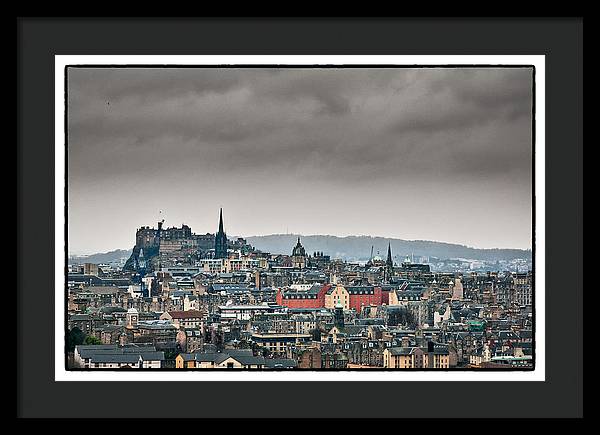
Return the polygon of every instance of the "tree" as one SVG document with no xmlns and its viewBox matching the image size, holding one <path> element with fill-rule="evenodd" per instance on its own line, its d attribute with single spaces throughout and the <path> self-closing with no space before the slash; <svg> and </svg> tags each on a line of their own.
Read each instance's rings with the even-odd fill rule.
<svg viewBox="0 0 600 435">
<path fill-rule="evenodd" d="M 86 336 L 83 342 L 83 344 L 88 345 L 97 345 L 102 344 L 101 340 L 96 337 L 88 335 L 89 336 Z"/>
<path fill-rule="evenodd" d="M 407 327 L 416 327 L 416 322 L 413 313 L 409 310 L 404 307 L 400 308 L 401 309 L 391 310 L 388 314 L 388 325 L 393 326 L 397 326 L 401 325 Z"/>
<path fill-rule="evenodd" d="M 85 335 L 83 331 L 81 331 L 78 327 L 74 327 L 69 331 L 67 339 L 67 348 L 68 352 L 74 352 L 75 346 L 83 344 L 85 339 Z"/>
<path fill-rule="evenodd" d="M 164 351 L 164 355 L 166 360 L 175 360 L 177 356 L 180 353 L 175 349 L 168 349 Z"/>
</svg>

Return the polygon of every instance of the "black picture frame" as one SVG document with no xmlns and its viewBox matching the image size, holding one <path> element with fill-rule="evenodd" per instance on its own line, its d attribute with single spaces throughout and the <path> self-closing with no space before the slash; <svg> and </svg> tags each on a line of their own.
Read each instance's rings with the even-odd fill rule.
<svg viewBox="0 0 600 435">
<path fill-rule="evenodd" d="M 583 355 L 582 177 L 583 131 L 582 97 L 583 31 L 580 19 L 417 19 L 234 19 L 19 19 L 17 56 L 18 178 L 18 289 L 17 414 L 22 417 L 233 417 L 519 417 L 577 417 L 582 415 Z M 177 382 L 54 382 L 54 56 L 58 54 L 525 54 L 546 55 L 546 289 L 535 289 L 546 292 L 546 382 L 268 382 L 211 382 L 206 384 Z M 178 400 L 161 400 L 161 406 L 149 409 L 143 400 L 131 400 L 126 407 L 108 405 L 119 389 L 134 391 L 140 397 L 169 398 L 169 391 L 178 390 Z M 434 406 L 438 393 L 448 389 L 466 399 L 444 401 L 444 406 Z M 222 406 L 231 396 L 243 397 L 241 407 Z M 327 397 L 334 398 L 324 406 L 308 406 Z M 202 391 L 209 391 L 211 400 L 199 403 Z M 286 391 L 294 391 L 283 400 L 275 399 Z M 408 400 L 397 401 L 399 388 Z"/>
</svg>

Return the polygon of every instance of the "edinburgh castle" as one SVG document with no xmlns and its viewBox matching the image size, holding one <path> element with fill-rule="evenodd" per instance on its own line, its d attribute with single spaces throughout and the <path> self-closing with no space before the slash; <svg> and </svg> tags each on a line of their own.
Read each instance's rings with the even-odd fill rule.
<svg viewBox="0 0 600 435">
<path fill-rule="evenodd" d="M 248 251 L 253 250 L 242 237 L 234 241 L 228 240 L 223 229 L 222 209 L 219 218 L 218 233 L 194 234 L 189 226 L 184 224 L 180 227 L 163 228 L 164 220 L 159 221 L 157 228 L 145 226 L 140 228 L 136 231 L 136 242 L 131 255 L 125 265 L 125 270 L 134 271 L 149 270 L 157 270 L 161 267 L 177 264 L 191 264 L 201 258 L 226 258 L 228 249 L 243 248 Z"/>
</svg>

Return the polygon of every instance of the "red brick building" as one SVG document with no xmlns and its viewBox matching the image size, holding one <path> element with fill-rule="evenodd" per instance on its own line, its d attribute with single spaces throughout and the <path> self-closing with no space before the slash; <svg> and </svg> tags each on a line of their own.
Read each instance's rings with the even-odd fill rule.
<svg viewBox="0 0 600 435">
<path fill-rule="evenodd" d="M 322 285 L 316 284 L 307 290 L 285 289 L 286 290 L 278 289 L 276 297 L 276 301 L 278 305 L 285 306 L 291 308 L 323 308 L 325 305 L 325 295 L 327 291 L 331 286 L 330 284 Z"/>
<path fill-rule="evenodd" d="M 360 313 L 363 306 L 379 306 L 383 304 L 389 304 L 389 290 L 384 290 L 378 286 L 345 286 L 345 290 L 347 291 L 349 298 L 348 308 L 353 309 L 358 313 Z"/>
<path fill-rule="evenodd" d="M 326 307 L 326 295 L 335 289 L 331 284 L 321 285 L 316 284 L 308 290 L 284 289 L 279 289 L 277 293 L 276 300 L 277 304 L 291 308 L 321 308 Z M 389 288 L 382 289 L 380 286 L 344 286 L 338 285 L 338 289 L 343 293 L 342 299 L 348 304 L 343 303 L 344 308 L 349 309 L 354 309 L 359 313 L 364 306 L 379 306 L 383 304 L 389 304 Z M 331 301 L 327 307 L 332 308 Z"/>
</svg>

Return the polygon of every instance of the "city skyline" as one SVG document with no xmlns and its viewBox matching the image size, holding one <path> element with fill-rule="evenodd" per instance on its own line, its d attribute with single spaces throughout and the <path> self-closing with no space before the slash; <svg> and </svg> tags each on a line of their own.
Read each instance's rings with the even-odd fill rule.
<svg viewBox="0 0 600 435">
<path fill-rule="evenodd" d="M 532 195 L 532 123 L 533 69 L 524 67 L 346 68 L 220 68 L 100 68 L 67 66 L 68 250 L 71 255 L 79 249 L 105 254 L 68 258 L 66 266 L 65 370 L 70 371 L 119 371 L 123 369 L 193 371 L 328 371 L 353 370 L 406 371 L 535 370 L 534 260 L 531 243 Z"/>
<path fill-rule="evenodd" d="M 396 238 L 387 236 L 366 234 L 349 234 L 345 235 L 323 234 L 304 234 L 288 232 L 284 233 L 260 234 L 244 235 L 227 232 L 227 225 L 224 225 L 227 238 L 231 240 L 241 237 L 245 239 L 251 239 L 260 237 L 279 236 L 288 236 L 304 238 L 321 237 L 333 237 L 338 239 L 351 238 L 357 238 L 366 237 L 374 239 L 380 239 L 385 241 L 392 240 L 407 242 L 430 242 L 443 244 L 447 244 L 455 246 L 463 246 L 467 248 L 481 250 L 493 249 L 504 250 L 514 250 L 531 251 L 531 248 L 494 247 L 488 248 L 483 248 L 476 246 L 471 246 L 460 243 L 454 243 L 441 240 L 407 239 Z M 131 246 L 124 246 L 122 247 L 116 247 L 108 251 L 103 252 L 99 251 L 74 251 L 70 248 L 68 253 L 69 257 L 75 257 L 106 253 L 113 251 L 124 250 L 131 250 Z M 178 228 L 184 226 L 189 226 L 185 221 L 177 225 L 176 224 L 170 225 L 165 221 L 166 227 Z M 216 234 L 218 231 L 200 231 L 197 233 Z M 143 225 L 152 228 L 157 228 L 156 221 L 154 224 L 150 223 Z M 404 258 L 406 255 L 396 255 L 393 257 Z M 379 255 L 382 251 L 377 249 L 375 252 Z M 272 252 L 275 253 L 284 254 L 288 251 L 283 252 Z M 135 243 L 135 237 L 131 237 Z M 192 226 L 192 231 L 196 230 Z"/>
<path fill-rule="evenodd" d="M 453 243 L 480 248 L 510 248 L 531 249 L 531 127 L 532 69 L 508 68 L 390 69 L 130 69 L 69 68 L 68 168 L 69 252 L 75 255 L 133 247 L 132 229 L 155 223 L 162 215 L 170 227 L 185 223 L 198 232 L 215 232 L 215 214 L 223 206 L 229 234 L 244 236 L 279 234 L 365 235 Z"/>
</svg>

